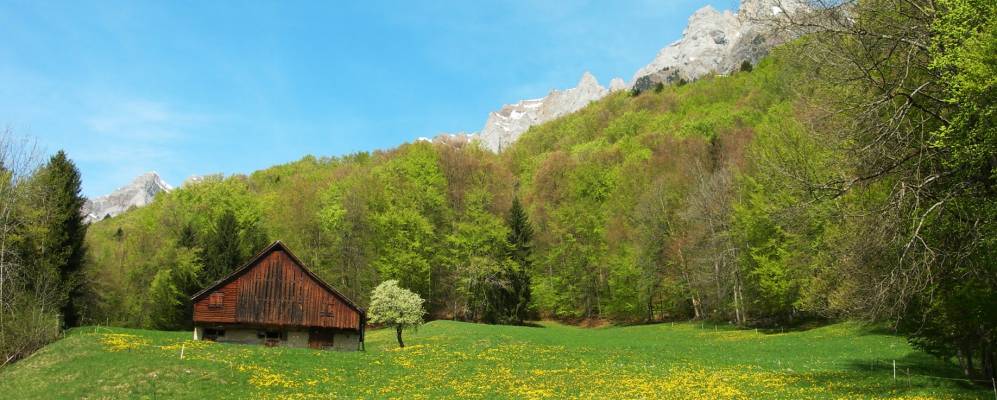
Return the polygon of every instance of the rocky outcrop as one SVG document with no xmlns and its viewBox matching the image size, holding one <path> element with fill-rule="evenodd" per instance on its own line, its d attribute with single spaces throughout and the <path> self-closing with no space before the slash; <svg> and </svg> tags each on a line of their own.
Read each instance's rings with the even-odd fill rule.
<svg viewBox="0 0 997 400">
<path fill-rule="evenodd" d="M 149 172 L 136 178 L 129 184 L 116 190 L 110 194 L 87 201 L 81 210 L 85 221 L 88 223 L 115 216 L 133 207 L 140 207 L 150 203 L 158 193 L 172 190 L 171 186 L 162 180 L 156 172 Z"/>
<path fill-rule="evenodd" d="M 609 88 L 610 92 L 614 92 L 628 89 L 626 82 L 621 78 L 613 78 L 610 82 Z"/>
<path fill-rule="evenodd" d="M 703 7 L 692 15 L 681 39 L 662 49 L 652 61 L 634 74 L 631 87 L 640 91 L 649 89 L 659 83 L 670 84 L 681 80 L 690 81 L 712 74 L 728 74 L 736 71 L 745 62 L 755 64 L 775 46 L 790 38 L 780 34 L 772 28 L 772 22 L 786 15 L 796 13 L 807 7 L 804 0 L 743 0 L 737 13 L 717 10 L 710 6 Z"/>
<path fill-rule="evenodd" d="M 484 147 L 496 152 L 500 152 L 518 139 L 520 135 L 532 126 L 546 122 L 576 111 L 584 107 L 593 101 L 600 99 L 609 93 L 609 89 L 602 87 L 591 73 L 585 72 L 576 87 L 562 91 L 556 90 L 551 91 L 547 96 L 537 99 L 524 100 L 514 104 L 503 106 L 500 110 L 490 113 L 485 126 L 476 138 Z"/>
<path fill-rule="evenodd" d="M 683 32 L 682 38 L 661 50 L 651 63 L 637 71 L 634 76 L 632 87 L 641 91 L 649 89 L 658 83 L 670 84 L 681 79 L 691 80 L 712 72 L 726 69 L 726 57 L 735 42 L 740 41 L 741 27 L 737 16 L 729 11 L 720 12 L 709 5 L 695 12 L 689 19 L 689 24 Z"/>
</svg>

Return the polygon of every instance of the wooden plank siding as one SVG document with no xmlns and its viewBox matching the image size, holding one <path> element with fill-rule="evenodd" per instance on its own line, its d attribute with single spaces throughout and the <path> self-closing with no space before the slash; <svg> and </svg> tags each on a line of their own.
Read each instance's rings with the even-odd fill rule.
<svg viewBox="0 0 997 400">
<path fill-rule="evenodd" d="M 235 275 L 219 281 L 220 286 L 209 288 L 194 297 L 194 324 L 209 323 L 271 326 L 287 326 L 362 330 L 361 311 L 321 283 L 282 246 L 277 242 L 248 265 L 236 271 Z M 211 294 L 222 292 L 222 307 L 210 307 Z"/>
<path fill-rule="evenodd" d="M 236 308 L 234 300 L 238 297 L 239 291 L 239 281 L 236 280 L 211 293 L 223 292 L 223 303 L 221 308 L 213 308 L 209 306 L 211 296 L 207 296 L 194 303 L 194 322 L 233 323 L 236 321 Z"/>
</svg>

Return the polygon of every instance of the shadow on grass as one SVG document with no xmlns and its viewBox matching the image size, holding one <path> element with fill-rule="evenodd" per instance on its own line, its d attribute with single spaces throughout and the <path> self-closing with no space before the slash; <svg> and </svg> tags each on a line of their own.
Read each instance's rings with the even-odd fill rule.
<svg viewBox="0 0 997 400">
<path fill-rule="evenodd" d="M 898 336 L 902 336 L 895 329 L 882 325 L 864 324 L 862 327 L 864 328 L 862 333 L 868 335 L 881 335 Z"/>
<path fill-rule="evenodd" d="M 958 366 L 941 359 L 922 353 L 913 353 L 894 360 L 851 360 L 845 366 L 848 371 L 865 371 L 881 373 L 888 375 L 892 378 L 894 361 L 896 362 L 896 366 L 898 379 L 909 374 L 930 376 L 949 379 L 965 379 Z"/>
<path fill-rule="evenodd" d="M 756 329 L 759 333 L 770 334 L 793 333 L 805 332 L 839 324 L 844 322 L 856 324 L 856 335 L 880 335 L 902 337 L 903 335 L 895 331 L 896 330 L 882 324 L 853 321 L 811 320 L 790 326 L 745 326 L 739 328 L 744 330 Z"/>
<path fill-rule="evenodd" d="M 744 329 L 757 329 L 758 333 L 771 334 L 795 333 L 813 330 L 836 324 L 841 321 L 835 321 L 823 319 L 807 319 L 789 324 L 773 324 L 767 325 L 745 326 Z"/>
<path fill-rule="evenodd" d="M 898 373 L 897 378 L 893 380 L 892 369 L 867 369 L 863 364 L 859 369 L 850 371 L 832 371 L 789 375 L 805 385 L 820 388 L 833 388 L 836 395 L 842 398 L 895 398 L 899 396 L 931 393 L 936 394 L 940 391 L 953 395 L 958 394 L 960 398 L 973 398 L 964 396 L 976 392 L 978 398 L 986 398 L 989 394 L 988 389 L 968 382 L 933 378 Z"/>
<path fill-rule="evenodd" d="M 837 372 L 819 373 L 811 377 L 818 380 L 817 384 L 832 384 L 841 380 L 839 375 L 836 381 L 834 375 L 847 374 L 860 374 L 870 377 L 869 381 L 882 382 L 870 388 L 849 388 L 850 394 L 862 397 L 869 395 L 880 395 L 885 396 L 895 390 L 900 393 L 911 392 L 916 392 L 920 389 L 924 389 L 944 387 L 968 391 L 988 392 L 991 384 L 985 384 L 981 381 L 976 383 L 966 379 L 957 366 L 947 361 L 925 354 L 910 354 L 895 360 L 850 360 L 844 364 L 845 372 Z M 894 361 L 896 362 L 896 378 L 894 379 Z"/>
</svg>

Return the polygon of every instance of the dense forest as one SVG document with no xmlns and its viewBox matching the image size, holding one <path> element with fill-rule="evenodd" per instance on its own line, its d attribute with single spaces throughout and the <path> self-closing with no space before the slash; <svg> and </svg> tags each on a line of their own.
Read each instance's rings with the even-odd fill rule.
<svg viewBox="0 0 997 400">
<path fill-rule="evenodd" d="M 625 321 L 649 321 L 673 318 L 726 318 L 738 313 L 790 320 L 797 314 L 797 280 L 779 271 L 740 273 L 735 241 L 750 245 L 747 231 L 735 238 L 735 229 L 756 231 L 753 205 L 734 201 L 762 178 L 748 158 L 756 143 L 767 147 L 784 144 L 777 137 L 764 144 L 758 140 L 761 135 L 801 134 L 790 105 L 786 65 L 773 59 L 748 72 L 640 94 L 619 93 L 558 121 L 534 128 L 509 150 L 497 155 L 461 140 L 411 143 L 389 151 L 320 159 L 311 157 L 244 176 L 212 177 L 158 197 L 153 204 L 92 225 L 88 237 L 94 317 L 118 324 L 178 328 L 190 322 L 182 313 L 188 293 L 234 268 L 272 240 L 282 240 L 321 276 L 364 305 L 371 289 L 385 279 L 395 279 L 426 299 L 430 313 L 437 318 L 479 319 L 484 307 L 482 284 L 505 285 L 502 272 L 527 267 L 531 291 L 530 311 L 536 316 L 567 319 L 604 318 Z M 510 213 L 520 201 L 533 232 L 528 263 L 515 263 L 510 255 Z M 788 287 L 780 293 L 764 291 L 765 285 Z M 734 296 L 751 298 L 735 308 Z"/>
<path fill-rule="evenodd" d="M 641 92 L 617 92 L 573 114 L 529 130 L 519 141 L 498 155 L 458 138 L 412 143 L 390 150 L 301 160 L 244 175 L 210 177 L 158 196 L 151 205 L 88 226 L 81 284 L 65 286 L 73 295 L 71 316 L 83 322 L 182 330 L 190 324 L 189 295 L 235 268 L 272 240 L 283 240 L 316 273 L 363 305 L 378 283 L 391 278 L 425 298 L 431 317 L 517 324 L 530 317 L 576 321 L 602 319 L 631 323 L 705 318 L 748 326 L 792 326 L 806 321 L 849 318 L 887 322 L 928 352 L 958 359 L 967 373 L 993 376 L 997 342 L 997 122 L 997 6 L 986 0 L 871 0 L 857 2 L 831 2 L 804 17 L 782 21 L 781 29 L 797 30 L 802 38 L 778 48 L 757 66 L 745 65 L 740 72 Z"/>
</svg>

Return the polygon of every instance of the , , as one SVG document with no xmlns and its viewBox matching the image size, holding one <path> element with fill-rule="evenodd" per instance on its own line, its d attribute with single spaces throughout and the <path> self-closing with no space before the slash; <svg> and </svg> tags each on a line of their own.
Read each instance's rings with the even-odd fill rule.
<svg viewBox="0 0 997 400">
<path fill-rule="evenodd" d="M 268 346 L 308 347 L 322 349 L 354 350 L 363 348 L 366 313 L 363 309 L 315 275 L 280 241 L 276 241 L 262 251 L 241 267 L 193 296 L 194 339 L 247 344 L 262 344 Z"/>
</svg>

